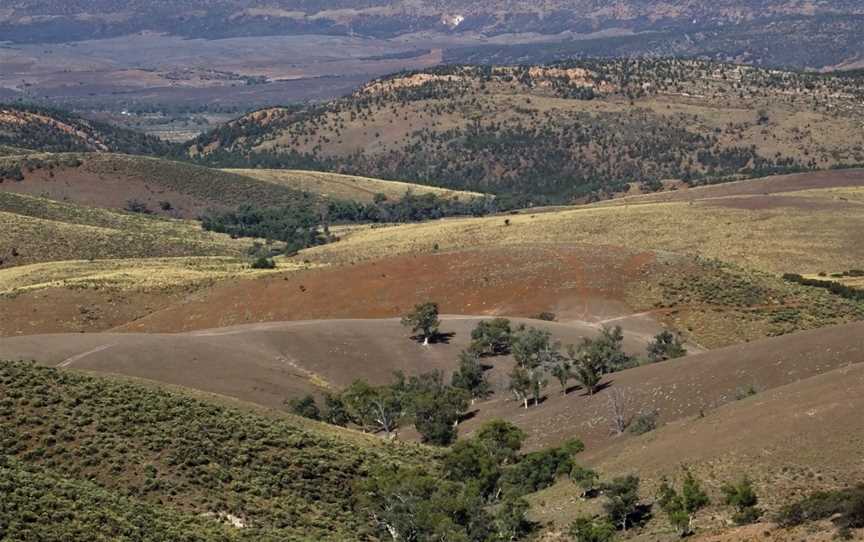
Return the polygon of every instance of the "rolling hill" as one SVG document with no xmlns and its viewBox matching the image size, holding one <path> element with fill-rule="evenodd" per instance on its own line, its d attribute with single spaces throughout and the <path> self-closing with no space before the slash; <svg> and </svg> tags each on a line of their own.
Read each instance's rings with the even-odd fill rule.
<svg viewBox="0 0 864 542">
<path fill-rule="evenodd" d="M 0 144 L 46 152 L 115 152 L 133 154 L 163 154 L 169 152 L 171 146 L 155 137 L 106 123 L 89 120 L 75 114 L 52 108 L 32 105 L 10 104 L 0 103 Z"/>
<path fill-rule="evenodd" d="M 600 321 L 640 315 L 676 329 L 699 345 L 713 347 L 861 319 L 861 304 L 832 294 L 826 290 L 789 283 L 778 275 L 832 273 L 861 268 L 861 173 L 850 170 L 778 177 L 619 199 L 601 204 L 481 218 L 458 218 L 397 226 L 357 226 L 340 232 L 340 241 L 304 251 L 294 258 L 277 258 L 278 270 L 250 272 L 242 260 L 220 259 L 125 260 L 95 264 L 60 262 L 0 270 L 3 314 L 0 334 L 122 330 L 145 332 L 188 331 L 260 322 L 338 318 L 386 318 L 398 316 L 414 304 L 433 298 L 450 314 L 533 316 L 545 311 L 557 314 L 560 321 Z M 228 243 L 214 252 L 234 257 L 249 247 L 249 241 L 215 237 Z M 147 217 L 119 215 L 135 224 L 153 227 L 164 223 Z M 100 285 L 101 289 L 90 289 L 90 301 L 75 285 Z M 185 222 L 164 222 L 176 230 Z M 190 283 L 205 287 L 188 293 Z M 90 317 L 83 319 L 77 311 L 82 307 Z"/>
<path fill-rule="evenodd" d="M 175 218 L 195 219 L 208 209 L 234 209 L 244 204 L 263 206 L 315 205 L 318 201 L 313 195 L 288 186 L 266 182 L 246 176 L 159 158 L 108 153 L 40 153 L 0 157 L 0 192 L 10 192 L 35 196 L 92 207 L 122 210 L 129 208 L 131 202 L 136 202 L 146 213 Z"/>
<path fill-rule="evenodd" d="M 603 197 L 626 192 L 636 182 L 649 191 L 659 189 L 663 180 L 673 179 L 694 185 L 787 172 L 848 166 L 864 162 L 864 149 L 855 137 L 860 123 L 862 86 L 859 78 L 776 71 L 697 61 L 641 59 L 605 61 L 573 61 L 545 66 L 493 67 L 447 67 L 396 75 L 369 83 L 346 98 L 300 110 L 273 108 L 252 113 L 198 138 L 187 150 L 195 160 L 221 167 L 295 167 L 397 179 L 448 188 L 509 195 L 526 204 Z"/>
<path fill-rule="evenodd" d="M 277 497 L 262 500 L 220 489 L 218 478 L 204 476 L 208 466 L 174 461 L 196 443 L 212 418 L 229 435 L 236 424 L 262 431 L 270 446 L 282 446 L 270 430 L 291 431 L 292 418 L 271 414 L 259 419 L 232 408 L 165 393 L 78 375 L 76 369 L 149 377 L 276 406 L 281 398 L 317 389 L 336 389 L 359 374 L 383 382 L 392 367 L 413 372 L 454 368 L 454 355 L 475 319 L 447 318 L 443 329 L 456 331 L 455 342 L 426 348 L 391 334 L 398 329 L 397 321 L 339 321 L 240 327 L 180 335 L 89 335 L 26 337 L 2 342 L 2 357 L 40 356 L 61 369 L 38 369 L 31 365 L 4 362 L 2 383 L 11 399 L 4 404 L 8 418 L 10 400 L 37 414 L 5 430 L 27 431 L 28 438 L 3 441 L 19 459 L 50 469 L 69 446 L 100 446 L 105 461 L 87 462 L 72 455 L 71 476 L 85 476 L 110 489 L 141 488 L 132 495 L 156 507 L 155 513 L 226 510 L 252 529 L 238 533 L 265 540 L 273 513 L 293 502 Z M 592 397 L 578 391 L 562 395 L 551 385 L 542 404 L 525 410 L 501 387 L 490 399 L 476 403 L 471 418 L 460 425 L 467 437 L 488 419 L 506 418 L 528 432 L 527 449 L 540 449 L 578 435 L 589 447 L 580 460 L 608 477 L 635 472 L 643 479 L 643 497 L 647 502 L 663 476 L 676 476 L 684 463 L 703 480 L 716 504 L 698 516 L 699 533 L 746 541 L 749 528 L 729 530 L 727 509 L 720 505 L 720 485 L 745 475 L 752 477 L 766 515 L 815 489 L 834 490 L 862 476 L 858 454 L 863 436 L 858 422 L 864 361 L 861 323 L 754 342 L 618 372 L 607 377 L 604 388 Z M 575 517 L 596 511 L 597 502 L 578 498 L 576 485 L 562 477 L 558 484 L 531 497 L 531 516 L 552 533 L 563 528 Z M 349 437 L 335 429 L 316 438 L 317 426 L 306 421 L 301 430 L 309 432 L 299 457 L 293 454 L 292 465 L 333 474 L 333 484 L 345 479 L 344 465 L 355 465 L 345 451 L 319 455 L 317 451 Z M 623 394 L 630 415 L 652 411 L 659 415 L 659 428 L 642 435 L 610 433 L 609 396 Z M 308 509 L 292 527 L 333 532 L 332 514 L 345 514 L 341 490 L 315 506 L 330 507 L 323 517 Z M 397 451 L 371 437 L 350 444 L 370 462 Z M 633 540 L 666 539 L 671 534 L 664 518 L 659 515 L 631 536 Z M 87 424 L 72 437 L 62 431 L 68 419 L 86 419 L 90 412 L 104 413 L 98 434 Z M 230 467 L 234 479 L 243 479 L 269 457 L 266 449 L 249 452 L 251 463 Z M 230 437 L 220 439 L 218 447 L 204 447 L 198 454 L 214 454 L 218 466 L 238 443 Z M 55 443 L 46 452 L 31 452 L 49 429 L 35 419 L 54 419 Z M 769 524 L 759 525 L 759 536 L 781 541 L 796 534 Z M 559 337 L 569 341 L 590 330 L 545 323 Z M 151 459 L 165 430 L 172 434 L 172 452 Z M 511 359 L 490 359 L 493 383 L 508 370 Z M 154 503 L 160 487 L 152 479 L 175 488 L 172 499 Z M 300 475 L 297 483 L 283 488 L 281 494 L 313 491 Z M 830 525 L 810 525 L 808 540 L 831 530 Z M 414 449 L 413 455 L 399 457 L 401 461 L 423 460 L 422 449 Z M 639 344 L 638 338 L 630 336 L 628 350 Z M 150 409 L 169 415 L 149 418 Z M 217 528 L 204 522 L 188 528 Z M 82 392 L 99 400 L 80 401 Z M 55 399 L 43 399 L 49 386 Z M 108 430 L 123 427 L 122 437 Z M 114 476 L 99 475 L 110 466 Z M 401 353 L 416 350 L 407 360 Z M 129 420 L 140 420 L 129 430 Z"/>
<path fill-rule="evenodd" d="M 0 508 L 4 536 L 12 539 L 69 540 L 84 536 L 92 540 L 116 540 L 127 536 L 140 540 L 163 540 L 171 534 L 183 540 L 366 540 L 372 532 L 363 514 L 355 512 L 353 484 L 379 465 L 410 465 L 433 459 L 432 451 L 407 444 L 387 443 L 368 435 L 333 428 L 216 397 L 179 390 L 167 391 L 150 385 L 37 367 L 28 363 L 0 362 L 0 451 L 0 483 L 4 489 L 4 506 Z"/>
<path fill-rule="evenodd" d="M 238 174 L 298 190 L 334 199 L 371 203 L 381 195 L 391 200 L 398 200 L 408 192 L 419 195 L 432 194 L 442 198 L 467 200 L 484 197 L 482 193 L 449 190 L 420 184 L 395 181 L 388 181 L 353 175 L 343 175 L 332 173 L 300 170 L 228 169 L 227 172 Z"/>
<path fill-rule="evenodd" d="M 0 246 L 4 267 L 62 260 L 93 260 L 115 258 L 186 256 L 241 256 L 252 244 L 252 240 L 235 240 L 226 235 L 203 231 L 199 224 L 193 222 L 82 206 L 25 195 L 0 191 L 0 213 L 4 234 Z"/>
</svg>

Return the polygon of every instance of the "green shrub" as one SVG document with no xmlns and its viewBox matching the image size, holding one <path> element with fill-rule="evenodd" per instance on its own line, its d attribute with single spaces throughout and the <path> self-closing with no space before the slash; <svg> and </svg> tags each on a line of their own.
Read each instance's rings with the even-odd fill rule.
<svg viewBox="0 0 864 542">
<path fill-rule="evenodd" d="M 261 256 L 252 262 L 251 267 L 253 269 L 275 269 L 276 265 L 275 261 L 271 258 Z"/>
<path fill-rule="evenodd" d="M 815 493 L 793 504 L 786 506 L 777 514 L 776 520 L 782 527 L 791 527 L 810 522 L 828 519 L 832 521 L 842 534 L 847 534 L 850 529 L 864 528 L 864 484 L 848 489 Z"/>
</svg>

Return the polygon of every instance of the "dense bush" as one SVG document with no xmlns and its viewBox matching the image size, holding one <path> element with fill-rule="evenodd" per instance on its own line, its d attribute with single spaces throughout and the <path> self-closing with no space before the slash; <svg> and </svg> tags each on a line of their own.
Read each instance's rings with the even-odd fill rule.
<svg viewBox="0 0 864 542">
<path fill-rule="evenodd" d="M 781 526 L 788 527 L 830 518 L 841 532 L 845 533 L 852 529 L 864 528 L 864 484 L 849 489 L 814 493 L 798 502 L 784 507 L 777 515 L 776 520 Z"/>
<path fill-rule="evenodd" d="M 166 391 L 17 362 L 0 362 L 0 455 L 11 456 L 28 465 L 61 470 L 67 478 L 96 481 L 102 488 L 148 506 L 163 506 L 190 519 L 205 514 L 229 513 L 243 520 L 248 526 L 240 532 L 244 540 L 357 539 L 368 528 L 367 515 L 354 509 L 353 483 L 381 465 L 413 465 L 435 461 L 428 452 L 415 446 L 395 444 L 385 447 L 370 439 L 307 427 L 290 418 L 264 416 Z M 75 521 L 58 515 L 53 522 L 35 524 L 13 508 L 3 512 L 16 521 L 28 521 L 37 532 L 73 532 Z M 69 535 L 64 540 L 81 539 Z"/>
</svg>

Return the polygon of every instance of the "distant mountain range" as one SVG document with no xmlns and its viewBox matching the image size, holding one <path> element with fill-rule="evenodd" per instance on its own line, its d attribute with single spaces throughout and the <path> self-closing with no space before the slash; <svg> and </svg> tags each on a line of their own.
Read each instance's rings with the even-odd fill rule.
<svg viewBox="0 0 864 542">
<path fill-rule="evenodd" d="M 850 0 L 721 0 L 710 2 L 691 0 L 620 0 L 611 2 L 596 0 L 500 0 L 482 1 L 430 0 L 184 0 L 14 0 L 0 11 L 0 37 L 14 43 L 54 43 L 108 38 L 149 31 L 186 37 L 211 39 L 235 37 L 317 34 L 383 38 L 432 33 L 440 35 L 451 50 L 445 60 L 510 62 L 521 59 L 534 62 L 582 54 L 598 56 L 629 55 L 693 55 L 758 64 L 821 68 L 838 66 L 855 67 L 864 61 L 864 46 L 858 38 L 864 30 L 864 3 Z M 477 50 L 477 36 L 491 38 L 513 34 L 523 37 L 496 41 Z"/>
</svg>

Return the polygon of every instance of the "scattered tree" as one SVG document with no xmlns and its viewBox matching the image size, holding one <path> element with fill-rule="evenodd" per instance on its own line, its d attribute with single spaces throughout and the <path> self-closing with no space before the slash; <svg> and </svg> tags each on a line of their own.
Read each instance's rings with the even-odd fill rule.
<svg viewBox="0 0 864 542">
<path fill-rule="evenodd" d="M 753 523 L 758 519 L 762 512 L 757 508 L 758 498 L 754 490 L 750 479 L 745 477 L 740 480 L 737 484 L 726 484 L 721 489 L 725 496 L 724 501 L 726 505 L 733 506 L 736 510 L 733 516 L 733 520 L 739 525 Z"/>
<path fill-rule="evenodd" d="M 343 427 L 348 425 L 351 420 L 342 398 L 338 395 L 328 394 L 324 396 L 325 407 L 322 414 L 321 419 L 326 422 L 335 425 Z"/>
<path fill-rule="evenodd" d="M 459 368 L 453 373 L 451 381 L 452 386 L 467 391 L 470 395 L 472 403 L 477 399 L 483 398 L 487 396 L 491 393 L 491 388 L 489 383 L 485 376 L 485 372 L 479 357 L 475 350 L 470 349 L 461 352 L 459 358 Z"/>
<path fill-rule="evenodd" d="M 611 522 L 626 531 L 631 523 L 631 519 L 638 510 L 639 501 L 638 490 L 640 481 L 638 477 L 631 475 L 624 477 L 618 477 L 603 485 L 603 491 L 607 499 L 603 506 Z"/>
<path fill-rule="evenodd" d="M 529 507 L 528 503 L 522 498 L 514 498 L 510 499 L 505 499 L 498 508 L 494 518 L 495 530 L 499 540 L 512 541 L 522 539 L 530 530 L 530 526 L 525 517 Z"/>
<path fill-rule="evenodd" d="M 427 302 L 425 303 L 416 305 L 412 311 L 402 318 L 402 325 L 411 329 L 415 336 L 423 340 L 423 345 L 428 345 L 431 339 L 437 337 L 440 325 L 438 304 L 433 302 Z"/>
<path fill-rule="evenodd" d="M 404 404 L 408 414 L 413 421 L 424 442 L 440 445 L 448 445 L 456 439 L 456 429 L 458 422 L 467 410 L 470 395 L 464 390 L 444 385 L 442 372 L 433 372 L 410 378 L 407 382 L 398 382 L 394 386 L 395 393 L 401 397 L 400 405 Z"/>
<path fill-rule="evenodd" d="M 395 392 L 390 386 L 373 387 L 363 380 L 357 380 L 342 393 L 342 400 L 353 422 L 360 426 L 364 431 L 379 430 L 384 432 L 387 437 L 391 437 L 393 432 L 398 426 L 403 416 L 403 407 L 400 394 Z"/>
<path fill-rule="evenodd" d="M 606 519 L 598 520 L 584 517 L 582 518 L 577 518 L 571 525 L 569 529 L 569 534 L 574 542 L 612 542 L 615 532 L 615 526 Z"/>
<path fill-rule="evenodd" d="M 538 329 L 521 326 L 514 334 L 512 339 L 511 350 L 517 364 L 510 375 L 510 389 L 516 397 L 528 409 L 529 401 L 533 398 L 535 404 L 539 404 L 542 398 L 542 389 L 546 387 L 545 370 L 555 364 L 562 358 L 558 352 L 560 345 L 552 342 L 550 333 Z"/>
<path fill-rule="evenodd" d="M 557 379 L 561 386 L 562 390 L 562 395 L 566 395 L 568 382 L 574 377 L 573 369 L 569 361 L 562 359 L 552 367 L 551 372 L 553 376 Z"/>
<path fill-rule="evenodd" d="M 603 363 L 599 358 L 588 355 L 582 350 L 576 350 L 572 345 L 568 349 L 568 353 L 574 377 L 586 390 L 589 395 L 594 395 L 601 380 L 603 372 Z"/>
<path fill-rule="evenodd" d="M 529 370 L 517 364 L 510 373 L 510 381 L 509 388 L 513 393 L 517 400 L 523 403 L 524 408 L 529 408 L 529 402 L 533 397 L 535 404 L 539 404 L 541 397 L 542 389 L 546 386 L 547 382 L 543 377 L 541 372 L 537 369 Z"/>
<path fill-rule="evenodd" d="M 674 334 L 667 330 L 665 330 L 655 336 L 653 341 L 648 347 L 648 358 L 650 362 L 658 362 L 682 357 L 686 355 L 687 351 L 683 345 L 679 336 Z"/>
<path fill-rule="evenodd" d="M 509 422 L 500 419 L 490 421 L 483 425 L 474 438 L 484 446 L 495 459 L 498 465 L 507 465 L 515 462 L 522 445 L 527 435 L 520 428 Z"/>
<path fill-rule="evenodd" d="M 496 319 L 480 321 L 472 332 L 471 336 L 472 340 L 471 348 L 481 354 L 490 356 L 506 354 L 510 352 L 512 331 L 510 320 L 503 318 L 494 318 Z"/>
<path fill-rule="evenodd" d="M 695 513 L 709 504 L 710 500 L 690 471 L 686 471 L 680 494 L 669 484 L 668 480 L 663 480 L 658 493 L 658 503 L 667 516 L 670 522 L 676 529 L 680 537 L 684 538 L 693 532 L 692 524 Z"/>
<path fill-rule="evenodd" d="M 610 421 L 613 433 L 617 435 L 623 434 L 630 424 L 632 420 L 632 416 L 630 413 L 630 408 L 631 401 L 629 391 L 622 389 L 613 389 L 608 396 L 608 405 L 610 417 Z"/>
</svg>

